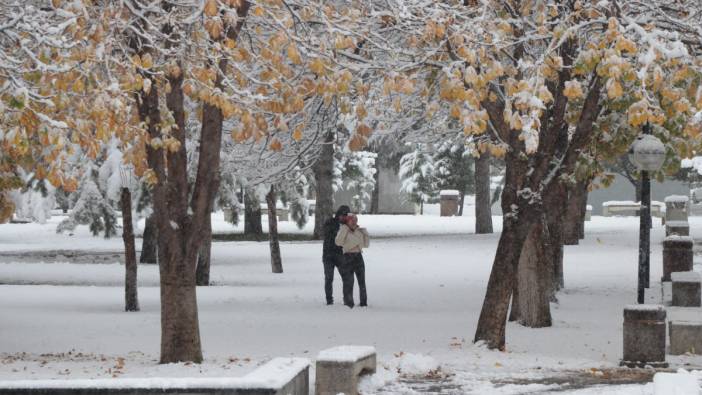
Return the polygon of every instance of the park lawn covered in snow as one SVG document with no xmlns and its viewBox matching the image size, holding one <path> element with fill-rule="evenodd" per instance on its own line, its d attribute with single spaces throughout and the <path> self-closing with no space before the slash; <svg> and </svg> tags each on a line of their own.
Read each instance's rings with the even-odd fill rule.
<svg viewBox="0 0 702 395">
<path fill-rule="evenodd" d="M 542 329 L 529 329 L 510 322 L 507 329 L 507 352 L 492 351 L 471 343 L 479 314 L 499 234 L 475 235 L 473 216 L 446 218 L 427 216 L 361 216 L 359 222 L 368 228 L 373 241 L 365 254 L 369 307 L 349 309 L 341 305 L 341 283 L 337 274 L 333 288 L 337 305 L 325 306 L 320 242 L 282 242 L 284 275 L 271 274 L 267 242 L 219 242 L 213 243 L 212 286 L 198 289 L 204 365 L 158 365 L 159 335 L 158 271 L 155 265 L 139 265 L 139 297 L 141 312 L 123 313 L 123 265 L 118 263 L 121 239 L 94 238 L 81 226 L 73 236 L 55 234 L 56 217 L 47 224 L 0 225 L 0 379 L 243 375 L 276 355 L 313 358 L 321 349 L 345 344 L 372 345 L 379 351 L 379 372 L 361 383 L 366 393 L 409 393 L 413 376 L 450 384 L 460 393 L 520 393 L 568 388 L 561 383 L 540 380 L 561 375 L 601 375 L 618 364 L 622 348 L 622 310 L 625 305 L 635 302 L 638 231 L 638 218 L 595 218 L 586 224 L 586 239 L 578 246 L 565 247 L 565 288 L 552 308 L 554 326 Z M 661 277 L 661 243 L 664 231 L 657 219 L 652 234 L 651 282 Z M 653 393 L 651 384 L 609 388 L 613 393 Z M 691 357 L 670 358 L 673 367 L 697 368 L 702 360 Z M 213 221 L 216 232 L 239 231 L 216 214 Z M 702 218 L 691 217 L 691 233 L 702 228 Z M 294 224 L 282 222 L 281 232 L 296 232 Z M 605 389 L 590 388 L 578 393 L 604 393 Z M 495 217 L 495 226 L 499 230 L 501 218 Z M 67 250 L 47 255 L 46 250 Z M 311 225 L 299 232 L 311 232 Z"/>
</svg>

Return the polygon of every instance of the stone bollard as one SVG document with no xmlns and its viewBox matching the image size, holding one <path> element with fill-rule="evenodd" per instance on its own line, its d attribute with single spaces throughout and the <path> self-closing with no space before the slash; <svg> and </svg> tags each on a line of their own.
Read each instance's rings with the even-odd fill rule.
<svg viewBox="0 0 702 395">
<path fill-rule="evenodd" d="M 673 195 L 665 198 L 666 212 L 665 216 L 666 222 L 673 221 L 679 221 L 686 222 L 688 221 L 689 199 L 687 196 L 681 195 Z"/>
<path fill-rule="evenodd" d="M 689 236 L 690 234 L 689 227 L 689 223 L 686 221 L 675 221 L 667 220 L 665 225 L 666 229 L 666 236 L 676 235 L 681 236 Z"/>
<path fill-rule="evenodd" d="M 459 199 L 459 192 L 456 190 L 441 190 L 440 193 L 440 216 L 454 216 L 458 213 Z"/>
<path fill-rule="evenodd" d="M 661 281 L 671 281 L 670 273 L 677 272 L 691 271 L 693 267 L 693 240 L 688 236 L 681 236 L 673 235 L 664 239 L 663 246 L 663 276 Z"/>
<path fill-rule="evenodd" d="M 644 305 L 627 305 L 624 310 L 623 339 L 623 358 L 620 365 L 630 367 L 642 367 L 646 366 L 659 367 L 665 367 L 669 365 L 665 362 L 666 348 L 666 311 L 662 305 Z"/>
<path fill-rule="evenodd" d="M 684 272 L 674 272 L 671 274 L 672 284 L 672 306 L 681 307 L 700 307 L 702 300 L 702 279 L 699 273 L 694 271 L 686 271 Z"/>
</svg>

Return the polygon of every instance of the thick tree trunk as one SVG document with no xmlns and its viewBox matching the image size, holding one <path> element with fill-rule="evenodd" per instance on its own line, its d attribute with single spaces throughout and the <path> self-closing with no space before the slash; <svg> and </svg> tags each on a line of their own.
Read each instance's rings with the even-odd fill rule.
<svg viewBox="0 0 702 395">
<path fill-rule="evenodd" d="M 516 276 L 513 286 L 512 293 L 512 297 L 510 307 L 510 312 L 508 320 L 511 322 L 515 322 L 520 320 L 520 313 L 519 290 L 519 276 Z"/>
<path fill-rule="evenodd" d="M 503 217 L 503 231 L 500 237 L 479 320 L 474 340 L 475 342 L 482 341 L 486 342 L 488 348 L 504 350 L 505 344 L 505 327 L 520 255 L 523 246 L 527 237 L 529 226 L 521 221 L 517 221 L 516 218 Z"/>
<path fill-rule="evenodd" d="M 122 188 L 121 193 L 121 204 L 123 228 L 122 236 L 125 248 L 125 311 L 139 311 L 139 307 L 137 293 L 137 269 L 135 244 L 132 219 L 131 194 L 128 188 Z"/>
<path fill-rule="evenodd" d="M 563 223 L 564 231 L 564 245 L 575 245 L 579 244 L 580 236 L 580 229 L 582 221 L 584 221 L 584 213 L 582 213 L 583 199 L 586 203 L 588 182 L 579 182 L 568 188 L 568 197 L 565 215 Z"/>
<path fill-rule="evenodd" d="M 167 262 L 167 265 L 161 265 L 161 356 L 160 363 L 174 363 L 188 361 L 200 363 L 202 358 L 194 270 L 187 270 L 196 264 L 194 255 L 189 259 L 181 254 L 182 246 L 172 244 L 185 242 L 177 237 L 160 243 L 160 252 L 160 262 Z"/>
<path fill-rule="evenodd" d="M 563 220 L 566 211 L 567 199 L 567 188 L 564 183 L 560 183 L 555 189 L 552 196 L 544 207 L 546 216 L 547 229 L 550 237 L 550 249 L 553 266 L 552 272 L 553 276 L 551 291 L 551 301 L 557 302 L 556 292 L 560 289 L 564 287 L 564 271 L 563 267 L 564 249 Z"/>
<path fill-rule="evenodd" d="M 551 283 L 553 278 L 553 265 L 550 254 L 551 249 L 548 231 L 543 220 L 532 227 L 524 244 L 519 261 L 517 280 L 519 292 L 519 323 L 525 326 L 534 328 L 547 327 L 552 325 L 550 310 L 550 295 L 552 287 Z"/>
<path fill-rule="evenodd" d="M 475 161 L 475 185 L 476 189 L 475 202 L 476 228 L 476 234 L 482 234 L 493 233 L 493 229 L 491 209 L 490 182 L 490 159 L 488 153 L 483 153 Z"/>
<path fill-rule="evenodd" d="M 263 235 L 262 224 L 262 215 L 260 206 L 260 202 L 253 189 L 251 188 L 246 188 L 244 200 L 245 202 L 245 226 L 244 233 L 247 235 L 254 235 L 258 239 Z"/>
<path fill-rule="evenodd" d="M 204 217 L 204 222 L 202 236 L 202 243 L 199 250 L 196 273 L 196 285 L 201 286 L 210 286 L 211 249 L 212 247 L 212 236 L 211 215 Z"/>
<path fill-rule="evenodd" d="M 142 246 L 140 257 L 140 263 L 149 263 L 154 264 L 158 262 L 158 230 L 154 214 L 150 214 L 146 219 L 143 235 Z"/>
<path fill-rule="evenodd" d="M 276 196 L 275 187 L 271 186 L 269 193 L 266 195 L 266 199 L 268 212 L 269 235 L 269 239 L 272 273 L 283 273 L 283 269 L 279 241 L 277 222 L 276 201 Z"/>
<path fill-rule="evenodd" d="M 582 198 L 580 204 L 580 211 L 578 231 L 578 236 L 581 241 L 585 238 L 585 222 L 587 211 L 587 206 L 589 193 L 588 189 L 589 185 L 589 181 L 584 190 Z"/>
<path fill-rule="evenodd" d="M 313 168 L 316 184 L 315 226 L 312 238 L 315 240 L 321 240 L 324 236 L 323 232 L 324 224 L 334 213 L 333 178 L 335 133 L 332 131 L 328 131 L 324 138 L 324 143 L 322 146 L 319 158 Z"/>
</svg>

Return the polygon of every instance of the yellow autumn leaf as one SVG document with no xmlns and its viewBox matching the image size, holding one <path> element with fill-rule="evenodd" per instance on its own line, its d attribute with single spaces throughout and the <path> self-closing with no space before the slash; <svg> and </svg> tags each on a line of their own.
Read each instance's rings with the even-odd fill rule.
<svg viewBox="0 0 702 395">
<path fill-rule="evenodd" d="M 565 82 L 565 86 L 563 94 L 570 100 L 574 100 L 583 96 L 583 92 L 580 83 L 576 80 L 573 80 Z"/>
<path fill-rule="evenodd" d="M 217 0 L 206 0 L 204 10 L 205 16 L 206 14 L 208 17 L 212 17 L 218 14 L 218 9 Z"/>
<path fill-rule="evenodd" d="M 299 53 L 295 44 L 290 44 L 287 49 L 287 54 L 292 63 L 297 65 L 301 64 L 302 61 Z"/>
<path fill-rule="evenodd" d="M 302 138 L 303 137 L 302 130 L 302 125 L 298 125 L 294 130 L 292 136 L 292 137 L 294 140 L 299 142 Z"/>
<path fill-rule="evenodd" d="M 608 98 L 613 99 L 620 98 L 623 94 L 623 89 L 621 85 L 617 80 L 611 79 L 607 81 L 607 92 Z"/>
</svg>

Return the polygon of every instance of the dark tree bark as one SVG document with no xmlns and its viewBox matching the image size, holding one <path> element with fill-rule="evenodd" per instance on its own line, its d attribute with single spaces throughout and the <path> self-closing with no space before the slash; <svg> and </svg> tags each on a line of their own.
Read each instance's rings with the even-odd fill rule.
<svg viewBox="0 0 702 395">
<path fill-rule="evenodd" d="M 277 222 L 276 201 L 276 194 L 275 187 L 272 185 L 266 197 L 268 213 L 269 239 L 272 273 L 283 273 L 283 269 L 279 241 Z"/>
<path fill-rule="evenodd" d="M 545 211 L 546 213 L 546 221 L 548 233 L 550 237 L 550 243 L 551 261 L 553 265 L 552 273 L 553 277 L 551 292 L 551 301 L 557 302 L 556 292 L 560 289 L 564 287 L 564 271 L 563 267 L 564 249 L 563 220 L 566 211 L 567 199 L 567 187 L 563 182 L 559 182 L 546 205 L 549 209 Z"/>
<path fill-rule="evenodd" d="M 459 205 L 458 216 L 462 216 L 463 214 L 464 206 L 466 191 L 466 186 L 464 183 L 459 190 Z"/>
<path fill-rule="evenodd" d="M 140 263 L 147 263 L 154 264 L 158 262 L 158 232 L 156 220 L 153 213 L 146 218 L 142 241 L 142 247 L 140 257 Z"/>
<path fill-rule="evenodd" d="M 325 222 L 333 215 L 334 211 L 333 183 L 334 151 L 335 132 L 329 130 L 325 135 L 319 158 L 313 168 L 316 184 L 315 226 L 312 238 L 315 240 L 321 240 L 324 236 L 323 231 Z"/>
<path fill-rule="evenodd" d="M 245 202 L 245 213 L 244 217 L 245 225 L 244 233 L 247 235 L 254 235 L 258 241 L 263 234 L 262 223 L 262 214 L 260 206 L 260 201 L 254 190 L 251 188 L 246 188 L 244 200 Z"/>
<path fill-rule="evenodd" d="M 575 245 L 579 244 L 580 236 L 580 229 L 584 221 L 584 213 L 583 208 L 585 207 L 587 200 L 587 189 L 589 182 L 585 181 L 581 181 L 569 187 L 567 205 L 563 223 L 564 231 L 564 245 Z"/>
<path fill-rule="evenodd" d="M 553 263 L 550 255 L 551 249 L 548 229 L 545 225 L 545 219 L 534 225 L 530 231 L 523 247 L 519 261 L 517 279 L 519 298 L 519 316 L 518 320 L 521 325 L 534 328 L 547 327 L 552 325 L 550 310 L 550 296 L 552 288 L 553 273 Z"/>
<path fill-rule="evenodd" d="M 202 244 L 198 253 L 198 257 L 196 273 L 196 285 L 201 286 L 210 286 L 211 249 L 212 247 L 212 237 L 211 214 L 204 218 L 205 224 L 204 222 L 202 237 Z"/>
<path fill-rule="evenodd" d="M 475 161 L 475 185 L 476 189 L 475 202 L 476 230 L 476 234 L 484 234 L 493 233 L 493 229 L 491 209 L 490 182 L 490 158 L 488 153 L 482 153 Z"/>
<path fill-rule="evenodd" d="M 211 211 L 212 196 L 218 184 L 223 116 L 220 109 L 207 103 L 203 103 L 199 151 L 195 181 L 190 199 L 187 169 L 183 80 L 183 72 L 176 71 L 165 74 L 170 88 L 166 94 L 166 105 L 174 121 L 174 127 L 170 129 L 171 137 L 180 142 L 179 150 L 172 151 L 146 144 L 147 163 L 156 176 L 152 198 L 158 230 L 158 248 L 161 306 L 161 363 L 171 363 L 189 361 L 200 363 L 202 359 L 195 281 L 197 258 L 206 221 Z M 136 100 L 139 117 L 151 138 L 161 138 L 163 117 L 159 104 L 159 84 L 152 84 L 150 89 L 137 91 Z M 237 10 L 238 20 L 235 26 L 228 26 L 225 30 L 227 38 L 236 40 L 248 13 L 250 3 L 244 0 Z M 142 25 L 140 20 L 133 26 L 137 33 L 128 38 L 129 45 L 137 55 L 145 55 L 150 50 L 137 37 Z M 168 43 L 179 42 L 181 32 L 166 24 L 163 28 L 163 34 L 169 38 Z M 227 57 L 222 57 L 217 64 L 219 72 L 214 82 L 214 89 L 222 86 L 222 71 L 227 70 Z M 144 78 L 155 78 L 149 70 L 139 70 Z M 165 2 L 163 6 L 166 11 L 173 5 Z"/>
<path fill-rule="evenodd" d="M 135 244 L 132 220 L 131 194 L 128 188 L 122 188 L 121 193 L 121 204 L 123 227 L 122 236 L 125 248 L 125 311 L 139 311 L 137 291 L 137 269 Z"/>
</svg>

